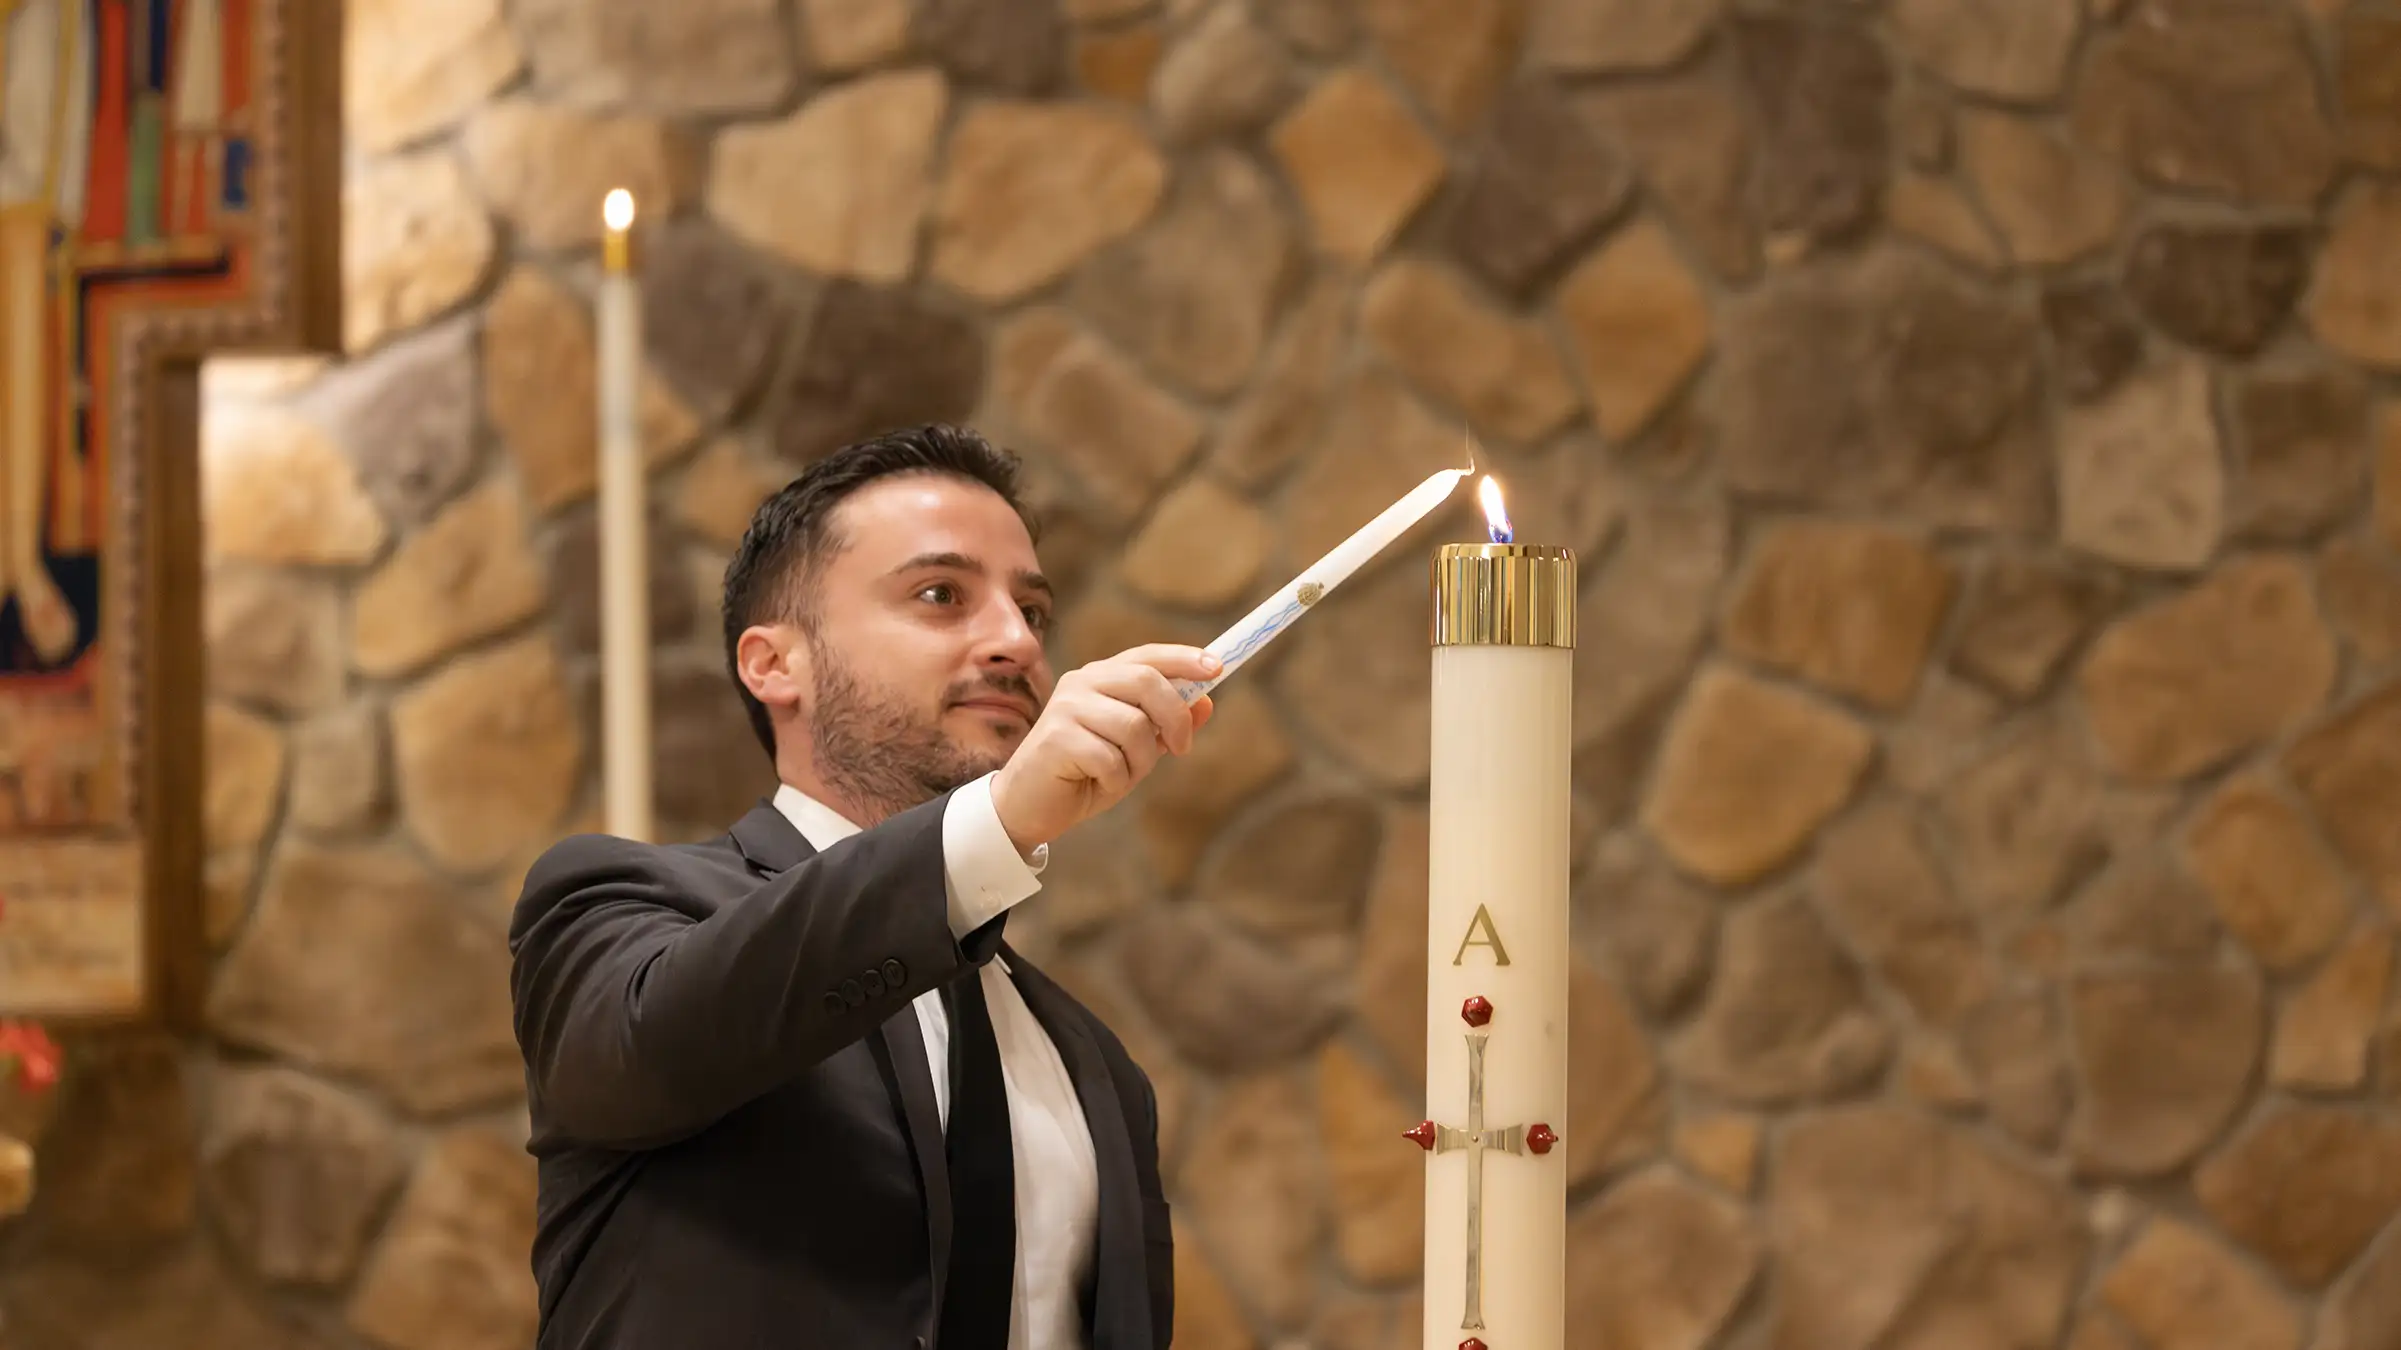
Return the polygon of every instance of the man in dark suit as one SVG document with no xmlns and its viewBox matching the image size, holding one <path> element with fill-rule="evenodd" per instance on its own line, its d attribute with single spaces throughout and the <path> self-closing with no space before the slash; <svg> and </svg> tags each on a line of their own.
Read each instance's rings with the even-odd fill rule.
<svg viewBox="0 0 2401 1350">
<path fill-rule="evenodd" d="M 1158 1171 L 1156 1097 L 1110 1029 L 1002 941 L 1007 910 L 1037 890 L 1049 843 L 1120 800 L 1165 754 L 1185 752 L 1210 712 L 1206 697 L 1187 707 L 1170 682 L 1214 675 L 1215 659 L 1187 646 L 1143 647 L 1054 679 L 1042 649 L 1052 604 L 1008 457 L 968 430 L 928 426 L 863 441 L 816 465 L 761 506 L 726 572 L 724 632 L 733 678 L 782 786 L 719 839 L 670 848 L 590 835 L 561 841 L 530 870 L 511 925 L 516 1032 L 526 1061 L 540 1200 L 534 1252 L 543 1350 L 878 1350 L 1154 1350 L 1170 1343 L 1172 1234 Z"/>
</svg>

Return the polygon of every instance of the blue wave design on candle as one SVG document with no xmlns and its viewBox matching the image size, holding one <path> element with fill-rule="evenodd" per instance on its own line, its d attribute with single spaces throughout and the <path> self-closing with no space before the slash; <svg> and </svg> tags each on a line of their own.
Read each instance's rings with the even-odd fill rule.
<svg viewBox="0 0 2401 1350">
<path fill-rule="evenodd" d="M 1216 679 L 1208 682 L 1179 681 L 1176 686 L 1179 695 L 1189 702 L 1221 681 L 1294 622 L 1308 607 L 1295 597 L 1273 612 L 1239 642 L 1219 656 L 1223 667 Z"/>
</svg>

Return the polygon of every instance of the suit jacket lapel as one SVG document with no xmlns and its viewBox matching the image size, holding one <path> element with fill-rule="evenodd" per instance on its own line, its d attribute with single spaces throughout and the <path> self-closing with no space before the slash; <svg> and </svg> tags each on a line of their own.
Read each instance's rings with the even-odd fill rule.
<svg viewBox="0 0 2401 1350">
<path fill-rule="evenodd" d="M 926 1200 L 927 1227 L 934 1307 L 941 1308 L 945 1290 L 953 1219 L 946 1156 L 946 1142 L 924 1037 L 913 1005 L 887 1020 L 872 1040 L 878 1062 L 901 1107 Z"/>
<path fill-rule="evenodd" d="M 1152 1344 L 1141 1195 L 1130 1128 L 1121 1096 L 1100 1046 L 1070 997 L 1005 944 L 1001 952 L 1016 986 L 1053 1041 L 1076 1089 L 1094 1145 L 1099 1182 L 1099 1200 L 1095 1247 L 1097 1286 L 1092 1316 L 1093 1344 L 1097 1347 L 1146 1347 Z"/>
<path fill-rule="evenodd" d="M 926 1204 L 927 1227 L 934 1306 L 939 1309 L 944 1292 L 953 1219 L 943 1129 L 922 1030 L 912 1005 L 887 1020 L 867 1042 L 905 1123 Z M 737 847 L 752 865 L 769 876 L 787 870 L 813 855 L 814 850 L 787 817 L 768 800 L 745 815 L 730 832 Z"/>
</svg>

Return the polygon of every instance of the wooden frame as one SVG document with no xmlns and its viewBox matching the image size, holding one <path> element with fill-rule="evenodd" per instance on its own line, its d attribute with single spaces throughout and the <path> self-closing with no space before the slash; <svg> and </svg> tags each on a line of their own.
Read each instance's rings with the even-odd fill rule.
<svg viewBox="0 0 2401 1350">
<path fill-rule="evenodd" d="M 341 0 L 52 0 L 90 12 L 95 52 L 117 42 L 135 63 L 178 46 L 124 35 L 153 31 L 184 39 L 193 13 L 221 21 L 226 64 L 217 137 L 192 136 L 195 189 L 180 207 L 219 225 L 220 265 L 181 261 L 173 229 L 106 248 L 88 219 L 83 251 L 53 265 L 72 280 L 73 325 L 86 402 L 51 425 L 93 460 L 97 626 L 75 671 L 32 674 L 0 654 L 0 719 L 34 727 L 36 688 L 82 690 L 99 727 L 91 743 L 68 748 L 97 757 L 82 810 L 51 821 L 32 817 L 19 745 L 16 808 L 0 818 L 0 1013 L 65 1024 L 197 1023 L 210 965 L 202 918 L 203 645 L 198 456 L 199 362 L 215 353 L 340 349 Z M 136 208 L 160 216 L 175 190 L 162 169 L 155 183 L 129 173 Z M 173 75 L 156 75 L 147 117 L 186 116 Z M 139 71 L 118 99 L 95 97 L 95 126 L 139 93 Z M 93 134 L 92 183 L 104 184 L 106 131 Z M 96 59 L 103 81 L 123 74 Z M 153 142 L 147 168 L 167 162 Z"/>
</svg>

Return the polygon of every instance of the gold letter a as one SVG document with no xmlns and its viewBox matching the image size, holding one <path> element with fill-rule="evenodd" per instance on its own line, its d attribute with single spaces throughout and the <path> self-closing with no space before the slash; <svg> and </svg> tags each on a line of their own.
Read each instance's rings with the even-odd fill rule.
<svg viewBox="0 0 2401 1350">
<path fill-rule="evenodd" d="M 1462 965 L 1465 951 L 1472 946 L 1488 947 L 1492 953 L 1497 967 L 1510 965 L 1510 959 L 1486 906 L 1479 904 L 1454 957 L 1454 966 Z M 1484 936 L 1477 937 L 1479 929 Z"/>
</svg>

